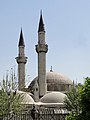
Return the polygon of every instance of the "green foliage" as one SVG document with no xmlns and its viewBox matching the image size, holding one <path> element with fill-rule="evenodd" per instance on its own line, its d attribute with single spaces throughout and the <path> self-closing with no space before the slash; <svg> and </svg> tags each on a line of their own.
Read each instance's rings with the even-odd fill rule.
<svg viewBox="0 0 90 120">
<path fill-rule="evenodd" d="M 23 95 L 15 93 L 17 92 L 13 90 L 12 90 L 10 85 L 9 82 L 7 82 L 3 80 L 3 83 L 1 87 L 0 94 L 0 115 L 6 115 L 10 113 L 10 112 L 17 113 L 21 112 L 23 109 L 22 105 L 21 104 L 21 103 L 23 99 Z"/>
<path fill-rule="evenodd" d="M 69 92 L 68 94 L 67 92 L 67 98 L 65 99 L 65 103 L 67 110 L 72 112 L 73 114 L 76 113 L 78 114 L 80 110 L 80 106 L 79 105 L 80 100 L 79 89 L 76 89 L 76 87 L 72 86 Z"/>
<path fill-rule="evenodd" d="M 72 87 L 70 91 L 67 95 L 68 98 L 65 99 L 65 104 L 67 109 L 70 113 L 69 114 L 66 118 L 66 120 L 89 120 L 90 118 L 90 78 L 86 77 L 88 78 L 85 78 L 85 81 L 84 85 L 79 85 L 75 88 L 76 87 Z"/>
<path fill-rule="evenodd" d="M 80 104 L 82 109 L 82 111 L 80 115 L 80 118 L 83 120 L 89 120 L 90 118 L 90 78 L 86 77 L 88 78 L 85 78 L 85 82 L 80 92 L 81 98 Z"/>
<path fill-rule="evenodd" d="M 78 120 L 78 115 L 74 114 L 71 112 L 67 117 L 66 115 L 66 120 Z"/>
</svg>

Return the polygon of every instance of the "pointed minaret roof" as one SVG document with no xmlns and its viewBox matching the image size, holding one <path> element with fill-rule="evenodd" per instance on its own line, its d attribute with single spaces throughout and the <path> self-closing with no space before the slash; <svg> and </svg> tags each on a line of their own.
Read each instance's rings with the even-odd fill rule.
<svg viewBox="0 0 90 120">
<path fill-rule="evenodd" d="M 51 72 L 53 72 L 52 65 L 50 71 Z"/>
<path fill-rule="evenodd" d="M 41 12 L 40 19 L 39 23 L 38 32 L 45 31 L 43 21 L 42 14 L 42 10 Z"/>
<path fill-rule="evenodd" d="M 20 38 L 19 37 L 19 42 L 18 46 L 26 46 L 24 44 L 24 40 L 22 31 L 22 27 L 21 29 Z"/>
</svg>

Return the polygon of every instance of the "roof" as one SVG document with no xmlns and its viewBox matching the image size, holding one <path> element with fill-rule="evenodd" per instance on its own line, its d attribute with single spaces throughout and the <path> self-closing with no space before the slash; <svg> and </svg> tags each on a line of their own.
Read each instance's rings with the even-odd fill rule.
<svg viewBox="0 0 90 120">
<path fill-rule="evenodd" d="M 18 46 L 26 46 L 24 44 L 24 40 L 22 30 L 21 28 L 20 39 L 19 37 L 19 42 Z"/>
<path fill-rule="evenodd" d="M 20 103 L 25 104 L 34 104 L 34 101 L 32 97 L 26 92 L 21 91 L 17 91 L 17 96 L 18 94 L 21 95 L 22 99 L 22 102 Z"/>
<path fill-rule="evenodd" d="M 47 75 L 47 83 L 52 83 L 65 84 L 72 84 L 72 81 L 69 79 L 71 78 L 69 78 L 64 74 L 59 73 L 55 72 L 48 72 Z"/>
<path fill-rule="evenodd" d="M 71 85 L 72 85 L 72 80 L 71 82 L 70 77 L 69 79 L 66 75 L 59 73 L 51 71 L 52 72 L 47 72 L 46 74 L 47 84 L 61 84 L 66 85 L 64 84 Z M 31 83 L 30 83 L 29 87 L 33 87 L 35 85 L 35 81 L 38 81 L 38 77 L 35 77 Z"/>
<path fill-rule="evenodd" d="M 43 20 L 42 16 L 42 12 L 41 11 L 40 19 L 39 23 L 38 32 L 45 31 L 44 28 Z"/>
<path fill-rule="evenodd" d="M 43 103 L 64 103 L 64 98 L 65 100 L 66 95 L 60 92 L 51 92 L 46 94 L 39 100 Z"/>
</svg>

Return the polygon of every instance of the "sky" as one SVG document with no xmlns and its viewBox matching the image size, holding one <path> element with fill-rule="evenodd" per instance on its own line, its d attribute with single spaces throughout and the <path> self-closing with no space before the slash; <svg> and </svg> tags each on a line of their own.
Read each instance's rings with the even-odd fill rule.
<svg viewBox="0 0 90 120">
<path fill-rule="evenodd" d="M 28 61 L 26 65 L 26 85 L 28 85 L 33 79 L 33 78 L 37 76 L 38 72 L 37 67 L 38 69 L 37 58 L 37 54 L 35 50 L 35 45 L 37 44 L 38 38 L 38 34 L 37 34 L 40 15 L 40 10 L 42 10 L 45 27 L 46 35 L 46 42 L 48 45 L 48 52 L 46 56 L 47 63 L 46 66 L 47 71 L 50 71 L 51 65 L 53 69 L 53 71 L 67 75 L 70 79 L 78 82 L 83 83 L 85 77 L 90 76 L 90 22 L 90 0 L 0 0 L 0 57 L 0 79 L 2 80 L 8 70 L 9 75 L 12 68 L 15 68 L 16 74 L 17 77 L 17 67 L 18 67 L 15 59 L 18 55 L 18 44 L 21 27 L 23 32 L 25 44 L 25 54 L 28 58 Z"/>
</svg>

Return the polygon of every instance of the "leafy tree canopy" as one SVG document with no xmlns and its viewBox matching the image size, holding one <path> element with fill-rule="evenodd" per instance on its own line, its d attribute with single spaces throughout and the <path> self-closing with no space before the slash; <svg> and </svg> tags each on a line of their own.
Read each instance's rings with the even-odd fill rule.
<svg viewBox="0 0 90 120">
<path fill-rule="evenodd" d="M 0 87 L 0 115 L 6 115 L 12 112 L 14 113 L 18 113 L 22 111 L 23 109 L 22 105 L 21 104 L 23 97 L 24 96 L 20 94 L 16 94 L 17 91 L 12 89 L 12 83 L 9 82 L 11 81 L 3 80 L 3 82 Z"/>
<path fill-rule="evenodd" d="M 75 87 L 75 86 L 72 87 L 70 91 L 67 95 L 68 98 L 65 99 L 65 103 L 67 110 L 71 113 L 67 116 L 66 120 L 89 120 L 90 118 L 90 78 L 86 77 L 88 78 L 85 78 L 85 83 L 82 85 L 80 85 L 80 84 Z"/>
</svg>

